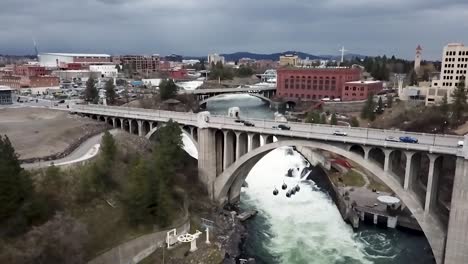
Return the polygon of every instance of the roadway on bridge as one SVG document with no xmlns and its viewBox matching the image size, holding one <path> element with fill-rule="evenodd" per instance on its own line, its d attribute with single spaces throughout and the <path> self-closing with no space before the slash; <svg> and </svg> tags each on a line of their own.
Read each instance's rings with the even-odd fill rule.
<svg viewBox="0 0 468 264">
<path fill-rule="evenodd" d="M 362 145 L 367 145 L 383 147 L 390 147 L 408 150 L 421 151 L 426 151 L 430 153 L 449 154 L 463 156 L 464 149 L 458 147 L 458 142 L 465 139 L 459 136 L 416 133 L 402 131 L 344 127 L 342 126 L 320 125 L 291 122 L 283 122 L 292 128 L 290 131 L 274 129 L 280 122 L 272 120 L 245 119 L 256 125 L 252 127 L 245 126 L 241 123 L 236 123 L 234 118 L 223 116 L 210 116 L 207 127 L 221 129 L 227 129 L 270 135 L 290 137 L 301 139 L 312 139 L 346 143 L 354 143 Z M 91 114 L 112 116 L 154 121 L 167 121 L 171 119 L 185 125 L 198 126 L 198 115 L 193 113 L 174 112 L 122 107 L 91 106 L 75 105 L 71 111 Z M 419 143 L 415 144 L 399 142 L 393 142 L 384 140 L 390 136 L 398 138 L 401 136 L 409 136 L 417 138 Z M 332 134 L 338 130 L 346 132 L 348 136 L 337 136 Z"/>
</svg>

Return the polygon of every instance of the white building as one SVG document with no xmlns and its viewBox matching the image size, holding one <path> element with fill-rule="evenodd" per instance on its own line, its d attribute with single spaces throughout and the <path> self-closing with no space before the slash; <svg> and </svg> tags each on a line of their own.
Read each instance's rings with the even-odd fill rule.
<svg viewBox="0 0 468 264">
<path fill-rule="evenodd" d="M 116 78 L 118 74 L 118 70 L 117 70 L 115 65 L 91 65 L 90 64 L 89 69 L 91 72 L 98 72 L 100 73 L 102 78 Z"/>
<path fill-rule="evenodd" d="M 465 81 L 465 87 L 468 87 L 468 83 L 466 81 L 466 77 L 468 69 L 468 47 L 466 47 L 460 43 L 451 43 L 444 47 L 443 54 L 440 78 L 433 79 L 426 98 L 426 105 L 440 102 L 445 95 L 447 96 L 449 103 L 452 100 L 451 95 L 453 91 L 457 86 L 460 81 Z"/>
<path fill-rule="evenodd" d="M 56 68 L 65 66 L 70 63 L 90 64 L 105 63 L 111 63 L 111 56 L 107 54 L 89 54 L 67 53 L 40 53 L 38 56 L 39 65 L 46 67 Z"/>
<path fill-rule="evenodd" d="M 208 62 L 211 66 L 212 63 L 217 64 L 218 62 L 222 62 L 220 63 L 225 64 L 225 58 L 216 53 L 212 54 L 209 54 L 208 57 Z"/>
</svg>

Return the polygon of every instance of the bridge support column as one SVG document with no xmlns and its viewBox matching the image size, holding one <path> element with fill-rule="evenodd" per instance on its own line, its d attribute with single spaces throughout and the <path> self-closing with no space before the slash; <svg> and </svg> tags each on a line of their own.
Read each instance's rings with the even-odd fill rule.
<svg viewBox="0 0 468 264">
<path fill-rule="evenodd" d="M 207 128 L 199 129 L 198 136 L 199 151 L 198 156 L 198 173 L 200 181 L 204 184 L 208 192 L 211 199 L 214 199 L 214 182 L 216 178 L 217 174 L 217 155 L 223 155 L 216 152 L 216 140 L 214 131 Z"/>
<path fill-rule="evenodd" d="M 236 161 L 242 156 L 247 153 L 248 147 L 248 139 L 245 134 L 240 133 L 236 133 Z"/>
<path fill-rule="evenodd" d="M 261 139 L 260 142 L 260 146 L 263 146 L 267 144 L 268 135 L 260 135 Z"/>
<path fill-rule="evenodd" d="M 447 234 L 445 252 L 445 259 L 444 264 L 449 264 L 468 263 L 468 254 L 467 256 L 468 248 L 468 227 L 466 223 L 468 222 L 468 203 L 466 202 L 468 191 L 468 161 L 461 157 L 458 157 L 456 161 L 456 168 L 452 194 L 450 215 Z"/>
<path fill-rule="evenodd" d="M 412 159 L 412 158 L 415 153 L 413 152 L 405 152 L 406 158 L 405 176 L 404 181 L 404 188 L 407 192 L 410 189 L 413 182 L 414 181 L 415 169 L 414 170 L 416 164 L 413 164 Z"/>
<path fill-rule="evenodd" d="M 223 157 L 224 159 L 223 166 L 223 170 L 224 170 L 229 167 L 232 163 L 234 163 L 235 156 L 233 155 L 235 146 L 234 145 L 234 139 L 230 136 L 228 131 L 224 131 L 224 153 Z"/>
<path fill-rule="evenodd" d="M 249 152 L 253 150 L 253 138 L 254 134 L 249 133 L 248 136 L 248 146 L 247 151 Z"/>
<path fill-rule="evenodd" d="M 150 131 L 154 129 L 155 125 L 154 127 L 155 122 L 150 122 Z"/>
<path fill-rule="evenodd" d="M 428 214 L 432 209 L 435 205 L 436 202 L 438 181 L 439 172 L 438 168 L 435 167 L 435 162 L 437 158 L 437 156 L 430 154 L 429 157 L 430 162 L 429 165 L 428 179 L 426 192 L 426 196 L 424 209 L 426 214 Z"/>
<path fill-rule="evenodd" d="M 139 120 L 137 120 L 138 128 L 138 135 L 140 136 L 144 136 L 143 133 L 143 121 Z"/>
<path fill-rule="evenodd" d="M 124 122 L 125 119 L 122 118 L 120 119 L 121 123 L 121 129 L 125 131 L 125 127 Z"/>
<path fill-rule="evenodd" d="M 367 160 L 369 159 L 369 155 L 371 148 L 366 146 L 363 146 L 364 154 L 364 159 Z"/>
<path fill-rule="evenodd" d="M 116 128 L 117 124 L 116 123 L 116 118 L 114 117 L 110 118 L 112 119 L 112 124 L 113 128 Z"/>
<path fill-rule="evenodd" d="M 384 172 L 387 173 L 391 170 L 391 163 L 390 159 L 391 151 L 389 150 L 384 150 L 385 157 L 384 164 Z"/>
</svg>

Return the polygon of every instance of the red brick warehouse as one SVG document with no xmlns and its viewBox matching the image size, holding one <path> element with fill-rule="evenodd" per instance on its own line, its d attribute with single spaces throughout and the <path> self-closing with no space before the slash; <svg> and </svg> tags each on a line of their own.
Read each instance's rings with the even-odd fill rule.
<svg viewBox="0 0 468 264">
<path fill-rule="evenodd" d="M 360 81 L 361 73 L 360 69 L 354 68 L 282 68 L 277 70 L 277 95 L 281 97 L 289 99 L 300 98 L 303 100 L 310 100 L 326 98 L 334 99 L 342 97 L 342 90 L 344 83 L 351 81 Z"/>
</svg>

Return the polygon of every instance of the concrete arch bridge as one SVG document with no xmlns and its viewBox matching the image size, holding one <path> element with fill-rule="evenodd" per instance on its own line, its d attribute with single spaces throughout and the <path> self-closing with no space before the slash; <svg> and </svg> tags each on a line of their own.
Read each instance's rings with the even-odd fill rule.
<svg viewBox="0 0 468 264">
<path fill-rule="evenodd" d="M 327 125 L 315 125 L 289 122 L 290 131 L 273 129 L 278 125 L 275 121 L 247 119 L 256 126 L 247 127 L 226 116 L 212 116 L 205 112 L 199 114 L 149 110 L 123 107 L 87 106 L 76 105 L 71 108 L 70 112 L 92 117 L 141 136 L 146 136 L 170 119 L 177 121 L 198 145 L 198 177 L 204 184 L 212 199 L 222 205 L 240 200 L 240 189 L 249 171 L 261 158 L 274 149 L 285 146 L 295 146 L 297 150 L 327 151 L 351 160 L 372 173 L 392 189 L 413 214 L 423 230 L 432 248 L 437 263 L 468 263 L 468 166 L 468 138 L 445 135 L 422 134 L 373 129 L 336 127 Z M 384 141 L 387 136 L 399 137 L 405 135 L 419 138 L 419 144 Z M 338 129 L 347 132 L 347 136 L 339 136 L 332 134 Z M 464 139 L 464 148 L 458 148 L 457 142 Z M 272 139 L 278 137 L 277 143 Z"/>
</svg>

